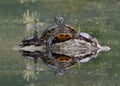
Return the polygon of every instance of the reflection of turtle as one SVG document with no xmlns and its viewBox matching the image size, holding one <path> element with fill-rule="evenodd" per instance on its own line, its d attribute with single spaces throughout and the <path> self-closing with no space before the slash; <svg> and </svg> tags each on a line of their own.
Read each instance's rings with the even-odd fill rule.
<svg viewBox="0 0 120 86">
<path fill-rule="evenodd" d="M 22 54 L 24 56 L 28 59 L 29 59 L 33 60 L 36 65 L 37 63 L 38 57 L 43 57 L 45 53 L 40 51 L 31 52 L 29 51 L 25 51 L 24 50 L 20 51 Z"/>
<path fill-rule="evenodd" d="M 62 54 L 58 54 L 52 53 L 52 57 L 53 55 L 54 59 L 52 59 L 47 56 L 43 58 L 41 58 L 44 63 L 49 67 L 56 70 L 55 74 L 57 75 L 55 76 L 59 76 L 64 74 L 65 69 L 69 68 L 76 64 L 76 63 L 73 59 L 73 58 Z"/>
<path fill-rule="evenodd" d="M 57 62 L 71 62 L 73 58 L 69 56 L 61 54 L 52 53 L 53 56 Z"/>
</svg>

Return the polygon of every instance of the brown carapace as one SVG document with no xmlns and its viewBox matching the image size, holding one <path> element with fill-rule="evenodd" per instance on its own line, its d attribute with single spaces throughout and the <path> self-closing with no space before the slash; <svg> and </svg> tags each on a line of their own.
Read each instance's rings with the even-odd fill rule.
<svg viewBox="0 0 120 86">
<path fill-rule="evenodd" d="M 64 42 L 65 41 L 73 38 L 72 34 L 68 33 L 61 33 L 57 34 L 54 36 L 53 43 L 60 42 Z"/>
</svg>

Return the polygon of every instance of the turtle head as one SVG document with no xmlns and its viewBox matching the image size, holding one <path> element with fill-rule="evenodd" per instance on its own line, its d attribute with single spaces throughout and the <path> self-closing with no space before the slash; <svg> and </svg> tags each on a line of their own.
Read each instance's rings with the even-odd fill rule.
<svg viewBox="0 0 120 86">
<path fill-rule="evenodd" d="M 64 30 L 65 24 L 64 19 L 62 17 L 58 16 L 56 16 L 55 19 L 56 24 L 57 24 L 60 29 L 60 31 L 64 31 L 63 28 Z"/>
<path fill-rule="evenodd" d="M 64 25 L 64 19 L 62 17 L 58 16 L 56 16 L 55 19 L 56 24 L 59 25 L 59 24 Z"/>
</svg>

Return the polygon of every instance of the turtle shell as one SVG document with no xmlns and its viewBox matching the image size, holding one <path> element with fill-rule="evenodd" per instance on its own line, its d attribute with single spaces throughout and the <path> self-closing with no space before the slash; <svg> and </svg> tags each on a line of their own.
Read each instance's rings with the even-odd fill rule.
<svg viewBox="0 0 120 86">
<path fill-rule="evenodd" d="M 35 43 L 36 41 L 37 43 L 38 38 L 37 38 L 33 36 L 29 36 L 27 37 L 22 40 L 22 44 L 19 45 L 23 47 L 25 46 L 34 45 Z"/>
<path fill-rule="evenodd" d="M 80 41 L 81 40 L 85 40 L 87 42 L 93 43 L 93 39 L 89 34 L 84 32 L 79 32 L 81 33 L 78 33 Z"/>
<path fill-rule="evenodd" d="M 74 28 L 69 25 L 65 24 L 64 31 L 62 34 L 60 31 L 60 27 L 59 29 L 58 25 L 52 25 L 50 26 L 46 29 L 45 30 L 42 34 L 40 38 L 42 41 L 43 39 L 43 43 L 46 43 L 46 41 L 51 35 L 53 31 L 54 33 L 54 37 L 52 41 L 52 43 L 60 42 L 64 42 L 65 41 L 73 38 L 73 36 L 76 32 Z"/>
<path fill-rule="evenodd" d="M 22 40 L 22 44 L 19 46 L 24 46 L 22 47 L 26 46 L 33 45 L 39 40 L 37 33 L 37 29 L 36 31 L 35 29 L 34 34 L 33 36 L 29 36 L 25 38 Z"/>
</svg>

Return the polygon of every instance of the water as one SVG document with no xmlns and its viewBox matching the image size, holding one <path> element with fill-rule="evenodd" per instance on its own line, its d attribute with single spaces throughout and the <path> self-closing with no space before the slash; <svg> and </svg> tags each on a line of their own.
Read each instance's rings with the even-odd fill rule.
<svg viewBox="0 0 120 86">
<path fill-rule="evenodd" d="M 21 1 L 15 0 L 11 1 L 7 0 L 3 1 L 1 0 L 0 7 L 0 61 L 0 86 L 42 86 L 40 85 L 47 86 L 100 86 L 119 86 L 120 82 L 120 61 L 119 63 L 120 57 L 120 50 L 119 52 L 120 46 L 119 47 L 120 39 L 119 41 L 120 33 L 119 24 L 120 22 L 120 13 L 119 15 L 120 9 L 120 1 L 118 0 L 97 0 L 99 1 L 93 0 L 68 0 L 70 1 L 64 0 L 50 0 L 52 1 L 46 0 L 19 0 Z M 54 22 L 54 18 L 57 14 L 65 18 L 67 24 L 69 24 L 75 28 L 77 30 L 80 25 L 81 30 L 88 33 L 94 37 L 96 37 L 99 41 L 101 45 L 107 45 L 111 47 L 111 51 L 107 52 L 104 52 L 100 53 L 98 57 L 86 63 L 80 64 L 80 66 L 76 65 L 70 69 L 66 70 L 64 76 L 58 77 L 57 78 L 54 74 L 54 70 L 52 70 L 45 65 L 40 61 L 39 61 L 41 69 L 38 76 L 37 80 L 31 79 L 33 80 L 27 81 L 23 78 L 23 74 L 26 63 L 26 61 L 24 57 L 18 52 L 12 49 L 16 46 L 17 46 L 24 37 L 25 26 L 22 22 L 23 16 L 22 18 L 22 14 L 27 11 L 25 10 L 30 10 L 30 12 L 32 12 L 37 11 L 40 22 L 47 24 L 43 27 L 41 27 L 41 32 L 46 27 Z"/>
</svg>

